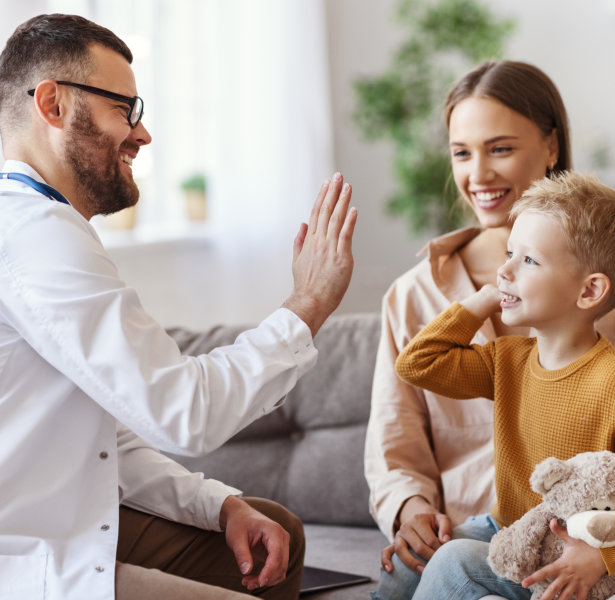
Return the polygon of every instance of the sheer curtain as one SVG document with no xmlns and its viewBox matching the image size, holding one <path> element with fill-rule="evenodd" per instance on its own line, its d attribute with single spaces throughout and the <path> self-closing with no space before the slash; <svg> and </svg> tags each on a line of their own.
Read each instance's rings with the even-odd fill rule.
<svg viewBox="0 0 615 600">
<path fill-rule="evenodd" d="M 221 208 L 225 224 L 236 222 L 236 208 L 246 215 L 245 223 L 248 227 L 270 223 L 286 225 L 288 218 L 296 219 L 297 209 L 309 209 L 318 183 L 332 169 L 332 143 L 325 27 L 322 2 L 318 0 L 227 0 L 212 3 L 214 21 L 216 25 L 209 55 L 215 57 L 210 88 L 214 98 L 213 113 L 216 117 L 209 133 L 216 141 L 216 172 L 219 176 Z"/>
<path fill-rule="evenodd" d="M 292 241 L 301 220 L 307 220 L 312 203 L 320 184 L 333 170 L 333 155 L 325 19 L 321 0 L 215 0 L 211 3 L 214 28 L 208 55 L 214 57 L 209 88 L 213 97 L 211 129 L 205 133 L 214 140 L 212 193 L 213 197 L 212 215 L 221 250 L 233 273 L 242 279 L 237 285 L 253 292 L 258 289 L 270 291 L 272 298 L 280 299 L 290 290 L 290 264 Z M 234 302 L 241 303 L 254 296 L 237 295 Z"/>
</svg>

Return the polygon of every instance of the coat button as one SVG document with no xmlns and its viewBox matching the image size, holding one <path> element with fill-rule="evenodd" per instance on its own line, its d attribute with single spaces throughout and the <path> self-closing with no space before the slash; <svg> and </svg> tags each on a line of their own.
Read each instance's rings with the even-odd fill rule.
<svg viewBox="0 0 615 600">
<path fill-rule="evenodd" d="M 96 566 L 95 568 L 96 572 L 101 573 L 105 571 L 104 567 L 100 566 Z"/>
<path fill-rule="evenodd" d="M 100 529 L 103 531 L 108 531 L 110 528 L 111 527 L 107 524 L 103 524 Z"/>
<path fill-rule="evenodd" d="M 108 458 L 108 453 L 105 451 L 101 451 L 99 455 L 100 459 L 105 460 Z"/>
</svg>

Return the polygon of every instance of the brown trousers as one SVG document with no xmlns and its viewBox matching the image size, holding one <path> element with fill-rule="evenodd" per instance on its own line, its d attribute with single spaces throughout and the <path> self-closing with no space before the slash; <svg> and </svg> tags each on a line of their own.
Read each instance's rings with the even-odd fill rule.
<svg viewBox="0 0 615 600">
<path fill-rule="evenodd" d="M 232 552 L 226 544 L 224 533 L 206 531 L 150 515 L 125 507 L 120 507 L 119 535 L 117 554 L 116 589 L 116 600 L 240 600 L 251 596 L 241 584 L 242 577 Z M 255 590 L 252 595 L 269 600 L 294 600 L 298 598 L 303 569 L 305 540 L 301 521 L 286 509 L 272 501 L 256 498 L 244 498 L 251 506 L 284 527 L 291 537 L 289 564 L 286 579 L 276 586 Z M 255 559 L 255 570 L 261 567 Z"/>
</svg>

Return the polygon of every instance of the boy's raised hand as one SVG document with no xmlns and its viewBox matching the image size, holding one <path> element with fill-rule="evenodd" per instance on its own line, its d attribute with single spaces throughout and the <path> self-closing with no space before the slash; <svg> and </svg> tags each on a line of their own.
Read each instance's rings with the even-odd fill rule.
<svg viewBox="0 0 615 600">
<path fill-rule="evenodd" d="M 491 284 L 486 284 L 479 290 L 461 302 L 463 306 L 481 320 L 485 320 L 500 309 L 501 295 L 497 287 Z"/>
</svg>

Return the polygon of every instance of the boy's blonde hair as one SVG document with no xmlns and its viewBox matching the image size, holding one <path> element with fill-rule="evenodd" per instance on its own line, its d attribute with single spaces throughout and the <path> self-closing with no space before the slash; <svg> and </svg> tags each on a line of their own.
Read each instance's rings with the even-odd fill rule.
<svg viewBox="0 0 615 600">
<path fill-rule="evenodd" d="M 560 224 L 565 234 L 570 249 L 576 257 L 582 270 L 588 273 L 604 273 L 612 284 L 607 303 L 608 307 L 605 313 L 613 307 L 615 299 L 614 287 L 615 283 L 615 190 L 601 183 L 595 175 L 583 174 L 568 170 L 550 178 L 545 178 L 535 181 L 512 207 L 510 215 L 512 219 L 527 211 L 535 212 L 555 218 Z"/>
</svg>

